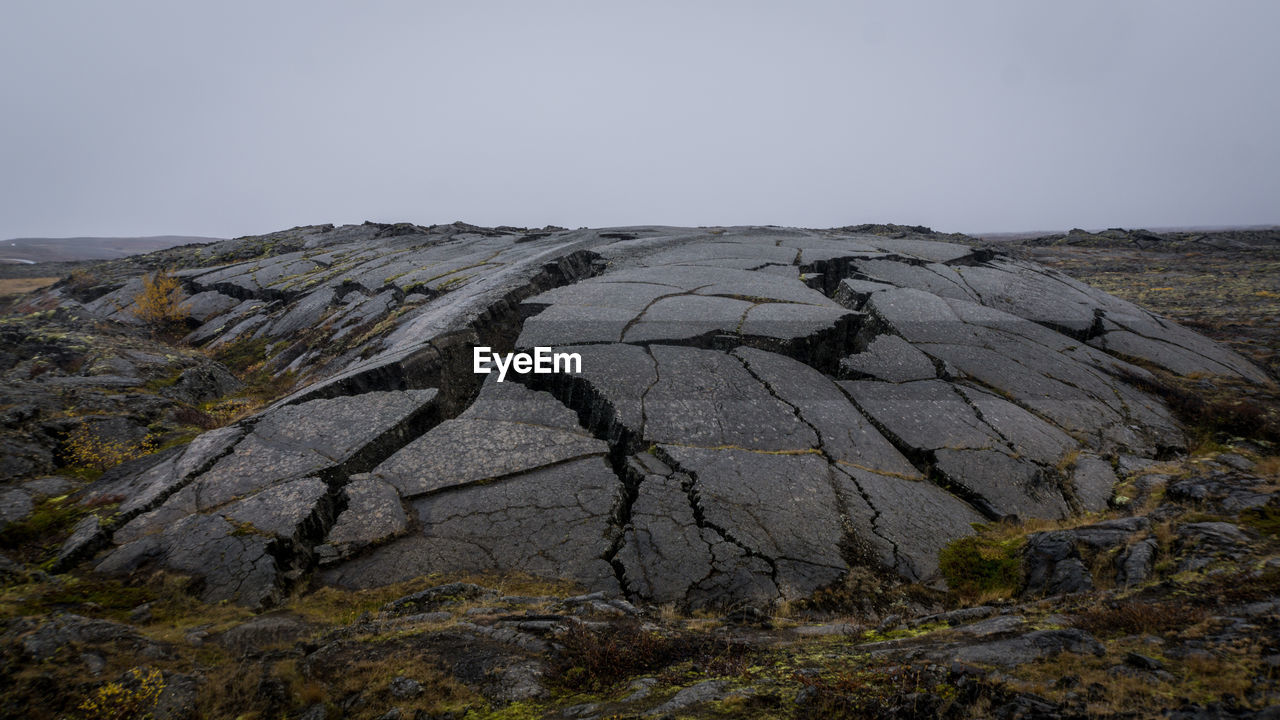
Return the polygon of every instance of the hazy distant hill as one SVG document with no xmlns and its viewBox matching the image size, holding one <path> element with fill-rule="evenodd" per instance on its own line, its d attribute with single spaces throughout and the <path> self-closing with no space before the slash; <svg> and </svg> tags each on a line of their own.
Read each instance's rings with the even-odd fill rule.
<svg viewBox="0 0 1280 720">
<path fill-rule="evenodd" d="M 1280 237 L 1280 226 L 1270 225 L 1248 226 L 1214 226 L 1160 227 L 1144 229 L 1111 228 L 1106 230 L 1089 231 L 1076 228 L 1066 232 L 1056 231 L 997 232 L 976 234 L 979 238 L 987 242 L 1038 245 L 1069 245 L 1117 247 L 1137 246 L 1141 247 L 1172 246 L 1195 244 L 1236 249 L 1276 245 Z"/>
<path fill-rule="evenodd" d="M 214 242 L 223 239 L 209 237 L 162 235 L 145 237 L 83 237 L 61 238 L 16 238 L 0 242 L 0 263 L 29 263 L 111 259 L 149 252 L 185 244 Z"/>
</svg>

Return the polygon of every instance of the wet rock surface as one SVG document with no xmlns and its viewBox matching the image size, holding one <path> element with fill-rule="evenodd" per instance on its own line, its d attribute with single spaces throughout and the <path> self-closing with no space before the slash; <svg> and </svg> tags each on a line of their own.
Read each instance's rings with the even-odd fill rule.
<svg viewBox="0 0 1280 720">
<path fill-rule="evenodd" d="M 115 574 L 160 567 L 205 575 L 206 597 L 268 606 L 305 577 L 349 588 L 371 587 L 438 571 L 517 571 L 573 579 L 588 588 L 689 608 L 800 599 L 841 579 L 853 565 L 872 565 L 908 580 L 938 584 L 937 552 L 981 520 L 1064 517 L 1108 505 L 1119 458 L 1161 458 L 1186 447 L 1182 432 L 1163 402 L 1131 381 L 1151 374 L 1137 364 L 1263 382 L 1266 376 L 1240 356 L 1160 317 L 1028 261 L 908 229 L 893 235 L 764 227 L 522 231 L 456 225 L 431 227 L 366 225 L 310 227 L 175 253 L 187 264 L 175 272 L 191 297 L 189 342 L 213 348 L 260 342 L 266 370 L 301 378 L 292 394 L 255 416 L 205 434 L 153 462 L 112 472 L 93 487 L 93 496 L 119 502 L 119 513 L 103 524 L 95 568 Z M 471 372 L 473 346 L 504 352 L 546 346 L 581 354 L 581 374 L 508 374 L 505 382 Z M 127 324 L 137 282 L 126 277 L 91 293 L 56 286 L 50 297 L 65 311 Z M 164 393 L 187 404 L 235 391 L 235 378 L 208 366 L 182 371 Z M 1075 585 L 1065 555 L 1043 581 L 1046 589 Z M 136 377 L 137 358 L 98 366 L 100 377 Z M 16 491 L 5 488 L 4 518 L 28 512 Z M 1122 563 L 1126 578 L 1151 564 L 1139 550 Z M 98 549 L 97 539 L 68 548 L 67 562 Z M 1225 543 L 1210 533 L 1195 542 Z"/>
</svg>

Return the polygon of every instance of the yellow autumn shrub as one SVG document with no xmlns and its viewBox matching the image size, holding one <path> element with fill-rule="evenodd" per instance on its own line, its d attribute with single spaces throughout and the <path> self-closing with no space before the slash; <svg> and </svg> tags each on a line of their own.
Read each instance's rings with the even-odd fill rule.
<svg viewBox="0 0 1280 720">
<path fill-rule="evenodd" d="M 189 315 L 185 304 L 186 297 L 177 278 L 168 273 L 163 267 L 144 278 L 142 291 L 135 297 L 133 312 L 143 323 L 155 329 L 162 330 L 170 329 L 185 322 Z"/>
</svg>

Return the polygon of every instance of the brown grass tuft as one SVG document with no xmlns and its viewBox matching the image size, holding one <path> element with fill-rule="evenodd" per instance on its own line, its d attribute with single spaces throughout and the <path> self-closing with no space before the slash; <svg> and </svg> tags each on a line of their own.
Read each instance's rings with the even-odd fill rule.
<svg viewBox="0 0 1280 720">
<path fill-rule="evenodd" d="M 1093 634 L 1106 637 L 1140 634 L 1158 634 L 1181 631 L 1202 622 L 1209 614 L 1202 608 L 1171 602 L 1142 602 L 1134 600 L 1126 600 L 1115 603 L 1087 608 L 1074 617 L 1077 626 Z"/>
</svg>

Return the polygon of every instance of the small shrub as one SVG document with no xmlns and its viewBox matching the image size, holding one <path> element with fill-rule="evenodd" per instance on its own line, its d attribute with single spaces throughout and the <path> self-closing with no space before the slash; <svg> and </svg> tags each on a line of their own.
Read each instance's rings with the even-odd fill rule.
<svg viewBox="0 0 1280 720">
<path fill-rule="evenodd" d="M 144 278 L 142 291 L 135 297 L 133 313 L 146 325 L 159 332 L 169 332 L 182 327 L 189 317 L 189 312 L 184 304 L 186 297 L 177 279 L 162 268 Z"/>
<path fill-rule="evenodd" d="M 164 688 L 163 676 L 160 670 L 152 669 L 147 672 L 135 668 L 130 671 L 131 682 L 112 682 L 100 687 L 88 698 L 81 703 L 78 708 L 86 720 L 129 720 L 135 718 L 150 717 L 150 711 Z"/>
<path fill-rule="evenodd" d="M 960 538 L 946 545 L 939 553 L 939 567 L 951 591 L 962 597 L 988 596 L 992 594 L 1010 595 L 1017 591 L 1022 579 L 1022 566 L 1020 552 L 1025 540 L 1022 536 L 1006 539 L 991 538 L 980 534 Z"/>
<path fill-rule="evenodd" d="M 86 425 L 82 424 L 68 435 L 64 444 L 64 452 L 68 465 L 98 470 L 104 470 L 129 460 L 135 459 L 154 452 L 156 448 L 155 439 L 148 437 L 136 442 L 108 440 L 95 433 Z"/>
</svg>

